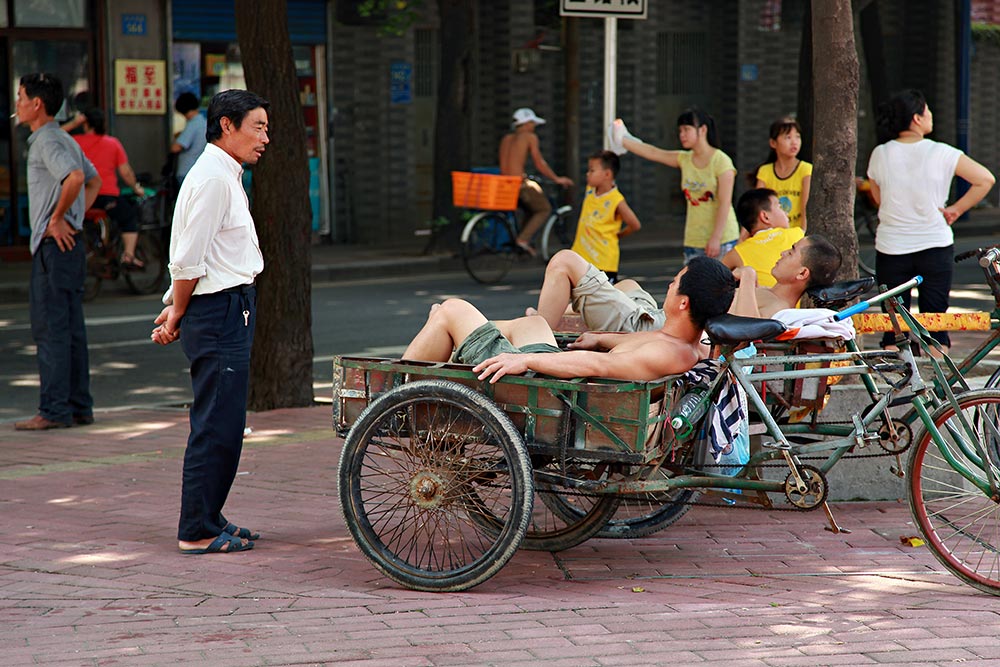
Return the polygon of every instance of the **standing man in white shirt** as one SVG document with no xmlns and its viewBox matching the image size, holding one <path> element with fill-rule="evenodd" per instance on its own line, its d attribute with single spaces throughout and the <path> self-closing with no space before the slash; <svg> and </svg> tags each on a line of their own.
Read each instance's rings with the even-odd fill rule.
<svg viewBox="0 0 1000 667">
<path fill-rule="evenodd" d="M 256 318 L 255 278 L 263 270 L 263 260 L 248 200 L 241 181 L 244 164 L 257 164 L 268 143 L 268 101 L 246 90 L 228 90 L 214 96 L 208 108 L 207 146 L 183 182 L 175 205 L 170 248 L 171 285 L 162 299 L 166 306 L 156 320 L 151 339 L 162 346 L 179 339 L 190 364 L 194 397 L 190 410 L 190 434 L 184 458 L 181 509 L 178 533 L 179 549 L 186 554 L 224 553 L 251 549 L 259 535 L 229 522 L 221 513 L 238 469 L 245 425 L 251 351 Z"/>
</svg>

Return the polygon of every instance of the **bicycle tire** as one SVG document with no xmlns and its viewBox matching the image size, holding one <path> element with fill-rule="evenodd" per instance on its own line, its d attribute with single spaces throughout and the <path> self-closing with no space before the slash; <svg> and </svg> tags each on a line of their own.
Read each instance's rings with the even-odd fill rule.
<svg viewBox="0 0 1000 667">
<path fill-rule="evenodd" d="M 561 250 L 570 248 L 573 244 L 575 239 L 575 227 L 572 217 L 572 208 L 561 212 L 557 211 L 548 219 L 542 233 L 541 239 L 540 254 L 544 261 L 548 262 L 555 254 Z"/>
<path fill-rule="evenodd" d="M 463 262 L 466 270 L 473 279 L 483 284 L 495 284 L 505 277 L 513 264 L 517 250 L 515 243 L 516 234 L 507 215 L 501 212 L 488 211 L 477 214 L 470 219 L 464 228 L 461 238 L 461 250 Z"/>
<path fill-rule="evenodd" d="M 515 553 L 528 527 L 534 495 L 530 461 L 518 430 L 498 406 L 472 388 L 440 379 L 408 383 L 389 391 L 370 403 L 353 425 L 344 443 L 338 470 L 340 504 L 347 527 L 363 555 L 387 577 L 408 588 L 425 591 L 462 591 L 494 576 Z"/>
<path fill-rule="evenodd" d="M 858 242 L 858 264 L 859 274 L 876 275 L 876 264 L 875 237 L 878 225 L 877 213 L 864 211 L 858 213 L 855 217 L 855 230 Z"/>
<path fill-rule="evenodd" d="M 166 273 L 167 263 L 163 245 L 158 236 L 160 232 L 156 230 L 140 231 L 136 246 L 135 257 L 143 263 L 144 267 L 129 270 L 124 272 L 125 281 L 133 293 L 142 295 L 157 292 L 161 287 Z"/>
<path fill-rule="evenodd" d="M 947 456 L 934 441 L 930 433 L 924 429 L 908 460 L 908 499 L 913 518 L 937 560 L 961 580 L 986 593 L 1000 596 L 1000 506 L 985 492 L 953 466 L 948 457 L 952 457 L 965 468 L 965 473 L 981 484 L 986 480 L 983 462 L 974 460 L 966 453 L 975 449 L 975 440 L 995 454 L 1000 454 L 1000 435 L 994 427 L 1000 425 L 1000 390 L 974 390 L 957 395 L 958 407 L 974 432 L 967 434 L 955 418 L 957 413 L 949 402 L 934 411 L 932 420 L 944 439 Z M 1000 469 L 993 465 L 994 474 L 1000 474 Z"/>
</svg>

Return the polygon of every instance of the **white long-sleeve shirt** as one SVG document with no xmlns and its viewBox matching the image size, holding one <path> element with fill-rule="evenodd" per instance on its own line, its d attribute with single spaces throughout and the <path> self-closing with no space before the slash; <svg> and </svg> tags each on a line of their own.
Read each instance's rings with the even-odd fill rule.
<svg viewBox="0 0 1000 667">
<path fill-rule="evenodd" d="M 174 212 L 170 245 L 170 264 L 171 285 L 162 299 L 165 304 L 172 303 L 173 281 L 198 279 L 193 295 L 211 294 L 228 288 L 251 283 L 263 269 L 264 264 L 248 200 L 241 181 L 242 165 L 216 145 L 209 143 L 185 178 L 178 194 Z"/>
</svg>

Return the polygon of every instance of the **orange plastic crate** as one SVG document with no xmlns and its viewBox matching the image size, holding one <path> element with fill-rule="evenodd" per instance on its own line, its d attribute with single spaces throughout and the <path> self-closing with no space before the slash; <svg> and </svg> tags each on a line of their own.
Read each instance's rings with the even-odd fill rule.
<svg viewBox="0 0 1000 667">
<path fill-rule="evenodd" d="M 483 173 L 452 171 L 453 191 L 453 203 L 456 207 L 476 209 L 509 211 L 516 209 L 522 178 L 517 176 L 505 176 Z"/>
</svg>

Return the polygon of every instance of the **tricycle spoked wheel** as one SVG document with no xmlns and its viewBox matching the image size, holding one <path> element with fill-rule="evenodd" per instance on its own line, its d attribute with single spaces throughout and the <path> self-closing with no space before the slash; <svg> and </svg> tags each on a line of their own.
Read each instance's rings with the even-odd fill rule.
<svg viewBox="0 0 1000 667">
<path fill-rule="evenodd" d="M 598 533 L 614 515 L 621 500 L 620 496 L 595 494 L 540 479 L 536 475 L 535 488 L 537 496 L 528 529 L 521 547 L 527 549 L 553 552 L 568 549 L 581 543 Z M 554 460 L 539 468 L 539 472 L 565 476 L 573 479 L 590 480 L 621 479 L 622 465 L 569 459 L 564 467 L 561 461 Z"/>
<path fill-rule="evenodd" d="M 150 294 L 159 290 L 162 284 L 167 264 L 163 246 L 158 237 L 159 229 L 149 231 L 141 231 L 138 236 L 135 257 L 144 264 L 141 268 L 133 268 L 124 272 L 125 279 L 132 292 L 136 294 Z"/>
<path fill-rule="evenodd" d="M 467 224 L 463 231 L 461 249 L 463 261 L 467 271 L 476 281 L 486 284 L 496 283 L 504 278 L 513 264 L 516 253 L 514 232 L 504 214 L 496 212 L 488 212 L 475 215 Z"/>
<path fill-rule="evenodd" d="M 405 384 L 379 397 L 359 416 L 345 440 L 339 468 L 339 493 L 346 524 L 363 554 L 388 577 L 407 588 L 429 591 L 455 591 L 468 589 L 490 578 L 512 557 L 523 539 L 531 513 L 533 494 L 530 462 L 519 433 L 504 412 L 488 399 L 472 389 L 452 382 L 432 380 Z M 488 521 L 477 516 L 486 512 Z"/>
<path fill-rule="evenodd" d="M 977 442 L 989 451 L 994 475 L 1000 475 L 997 465 L 1000 453 L 1000 391 L 987 389 L 965 392 L 957 397 L 960 410 L 969 428 L 964 428 L 950 404 L 943 405 L 931 416 L 946 445 L 942 448 L 937 445 L 928 431 L 924 428 L 911 454 L 908 467 L 908 491 L 911 513 L 936 558 L 950 571 L 968 584 L 988 593 L 1000 596 L 1000 504 L 989 495 L 985 463 L 978 453 Z"/>
</svg>

